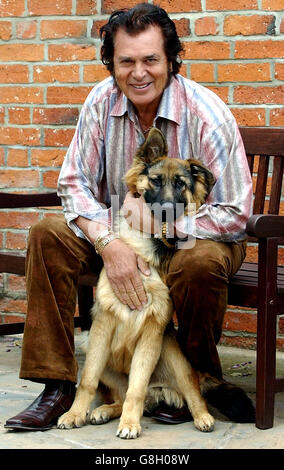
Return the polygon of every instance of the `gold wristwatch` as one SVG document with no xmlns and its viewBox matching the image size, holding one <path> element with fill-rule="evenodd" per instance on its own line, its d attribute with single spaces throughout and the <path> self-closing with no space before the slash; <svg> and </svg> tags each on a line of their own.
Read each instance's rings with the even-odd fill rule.
<svg viewBox="0 0 284 470">
<path fill-rule="evenodd" d="M 95 250 L 97 254 L 101 256 L 102 253 L 107 244 L 118 237 L 115 233 L 109 230 L 105 230 L 97 237 L 94 243 Z"/>
</svg>

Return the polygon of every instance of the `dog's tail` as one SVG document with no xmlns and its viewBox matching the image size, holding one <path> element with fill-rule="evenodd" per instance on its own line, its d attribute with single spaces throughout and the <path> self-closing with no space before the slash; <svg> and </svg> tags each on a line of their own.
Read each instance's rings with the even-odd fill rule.
<svg viewBox="0 0 284 470">
<path fill-rule="evenodd" d="M 225 381 L 221 381 L 206 374 L 202 374 L 200 378 L 200 386 L 202 394 L 209 404 L 216 408 L 231 421 L 239 423 L 255 423 L 255 408 L 252 402 L 243 389 Z"/>
</svg>

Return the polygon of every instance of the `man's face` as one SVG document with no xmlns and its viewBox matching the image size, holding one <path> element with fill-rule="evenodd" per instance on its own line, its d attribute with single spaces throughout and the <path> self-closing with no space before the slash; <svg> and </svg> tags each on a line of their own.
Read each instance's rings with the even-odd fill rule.
<svg viewBox="0 0 284 470">
<path fill-rule="evenodd" d="M 132 102 L 139 112 L 150 106 L 153 110 L 157 109 L 162 94 L 168 82 L 169 72 L 169 65 L 164 48 L 164 41 L 162 32 L 159 27 L 150 25 L 146 30 L 135 35 L 130 35 L 120 27 L 116 33 L 114 43 L 114 75 L 118 86 L 123 92 Z"/>
</svg>

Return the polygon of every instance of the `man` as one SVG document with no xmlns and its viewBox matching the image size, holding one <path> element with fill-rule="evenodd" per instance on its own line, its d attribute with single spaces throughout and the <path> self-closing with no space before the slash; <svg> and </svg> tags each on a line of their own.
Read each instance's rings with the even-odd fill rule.
<svg viewBox="0 0 284 470">
<path fill-rule="evenodd" d="M 123 176 L 129 167 L 136 149 L 145 139 L 150 128 L 155 125 L 165 134 L 168 144 L 170 157 L 199 159 L 215 176 L 216 182 L 205 205 L 200 208 L 194 220 L 196 243 L 192 249 L 179 250 L 172 256 L 167 281 L 179 322 L 178 339 L 183 351 L 196 369 L 220 378 L 222 373 L 216 345 L 220 338 L 223 318 L 226 308 L 228 279 L 237 271 L 245 256 L 245 223 L 251 212 L 252 186 L 246 158 L 236 122 L 228 109 L 217 96 L 199 85 L 178 75 L 181 62 L 178 55 L 182 49 L 173 23 L 162 8 L 147 4 L 141 4 L 127 11 L 123 10 L 113 13 L 108 22 L 102 29 L 102 58 L 112 76 L 94 87 L 83 106 L 75 134 L 62 167 L 58 184 L 58 193 L 62 199 L 65 215 L 46 219 L 31 228 L 27 257 L 27 281 L 28 309 L 25 329 L 20 377 L 45 384 L 45 389 L 30 407 L 7 421 L 6 427 L 12 429 L 46 430 L 50 428 L 61 414 L 72 405 L 77 377 L 77 365 L 74 353 L 74 335 L 73 318 L 76 302 L 76 287 L 79 274 L 100 270 L 103 264 L 115 292 L 119 299 L 133 309 L 141 309 L 146 301 L 140 271 L 147 275 L 148 265 L 111 232 L 111 211 L 103 204 L 111 204 L 111 195 L 118 195 L 127 213 L 131 209 L 139 223 L 145 207 L 144 200 L 130 197 L 123 182 Z M 171 415 L 170 410 L 156 411 L 156 417 L 173 422 L 179 422 L 188 417 Z M 190 226 L 185 218 L 179 230 L 190 235 Z"/>
</svg>

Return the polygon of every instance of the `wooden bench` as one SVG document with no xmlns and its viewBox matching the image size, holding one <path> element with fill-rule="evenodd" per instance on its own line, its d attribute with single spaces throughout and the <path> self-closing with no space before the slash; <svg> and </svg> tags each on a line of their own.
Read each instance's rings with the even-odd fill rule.
<svg viewBox="0 0 284 470">
<path fill-rule="evenodd" d="M 264 430 L 273 426 L 275 392 L 284 391 L 284 379 L 276 378 L 276 337 L 277 315 L 284 314 L 284 267 L 277 266 L 278 244 L 284 244 L 284 216 L 279 215 L 284 162 L 284 129 L 270 128 L 240 128 L 243 139 L 251 172 L 256 179 L 255 185 L 254 214 L 247 223 L 247 232 L 250 240 L 258 243 L 258 263 L 252 263 L 244 262 L 240 269 L 230 282 L 228 301 L 230 305 L 257 308 L 257 359 L 256 382 L 256 426 Z M 55 193 L 32 195 L 24 195 L 1 193 L 0 198 L 0 209 L 9 208 L 59 206 L 61 202 Z M 79 316 L 74 318 L 75 326 L 80 326 L 84 329 L 88 329 L 90 325 L 89 311 L 93 301 L 93 287 L 96 283 L 97 276 L 83 276 L 79 279 L 78 294 Z M 24 275 L 25 271 L 25 258 L 16 254 L 0 253 L 0 272 Z M 23 333 L 24 323 L 0 324 L 0 335 Z"/>
</svg>

